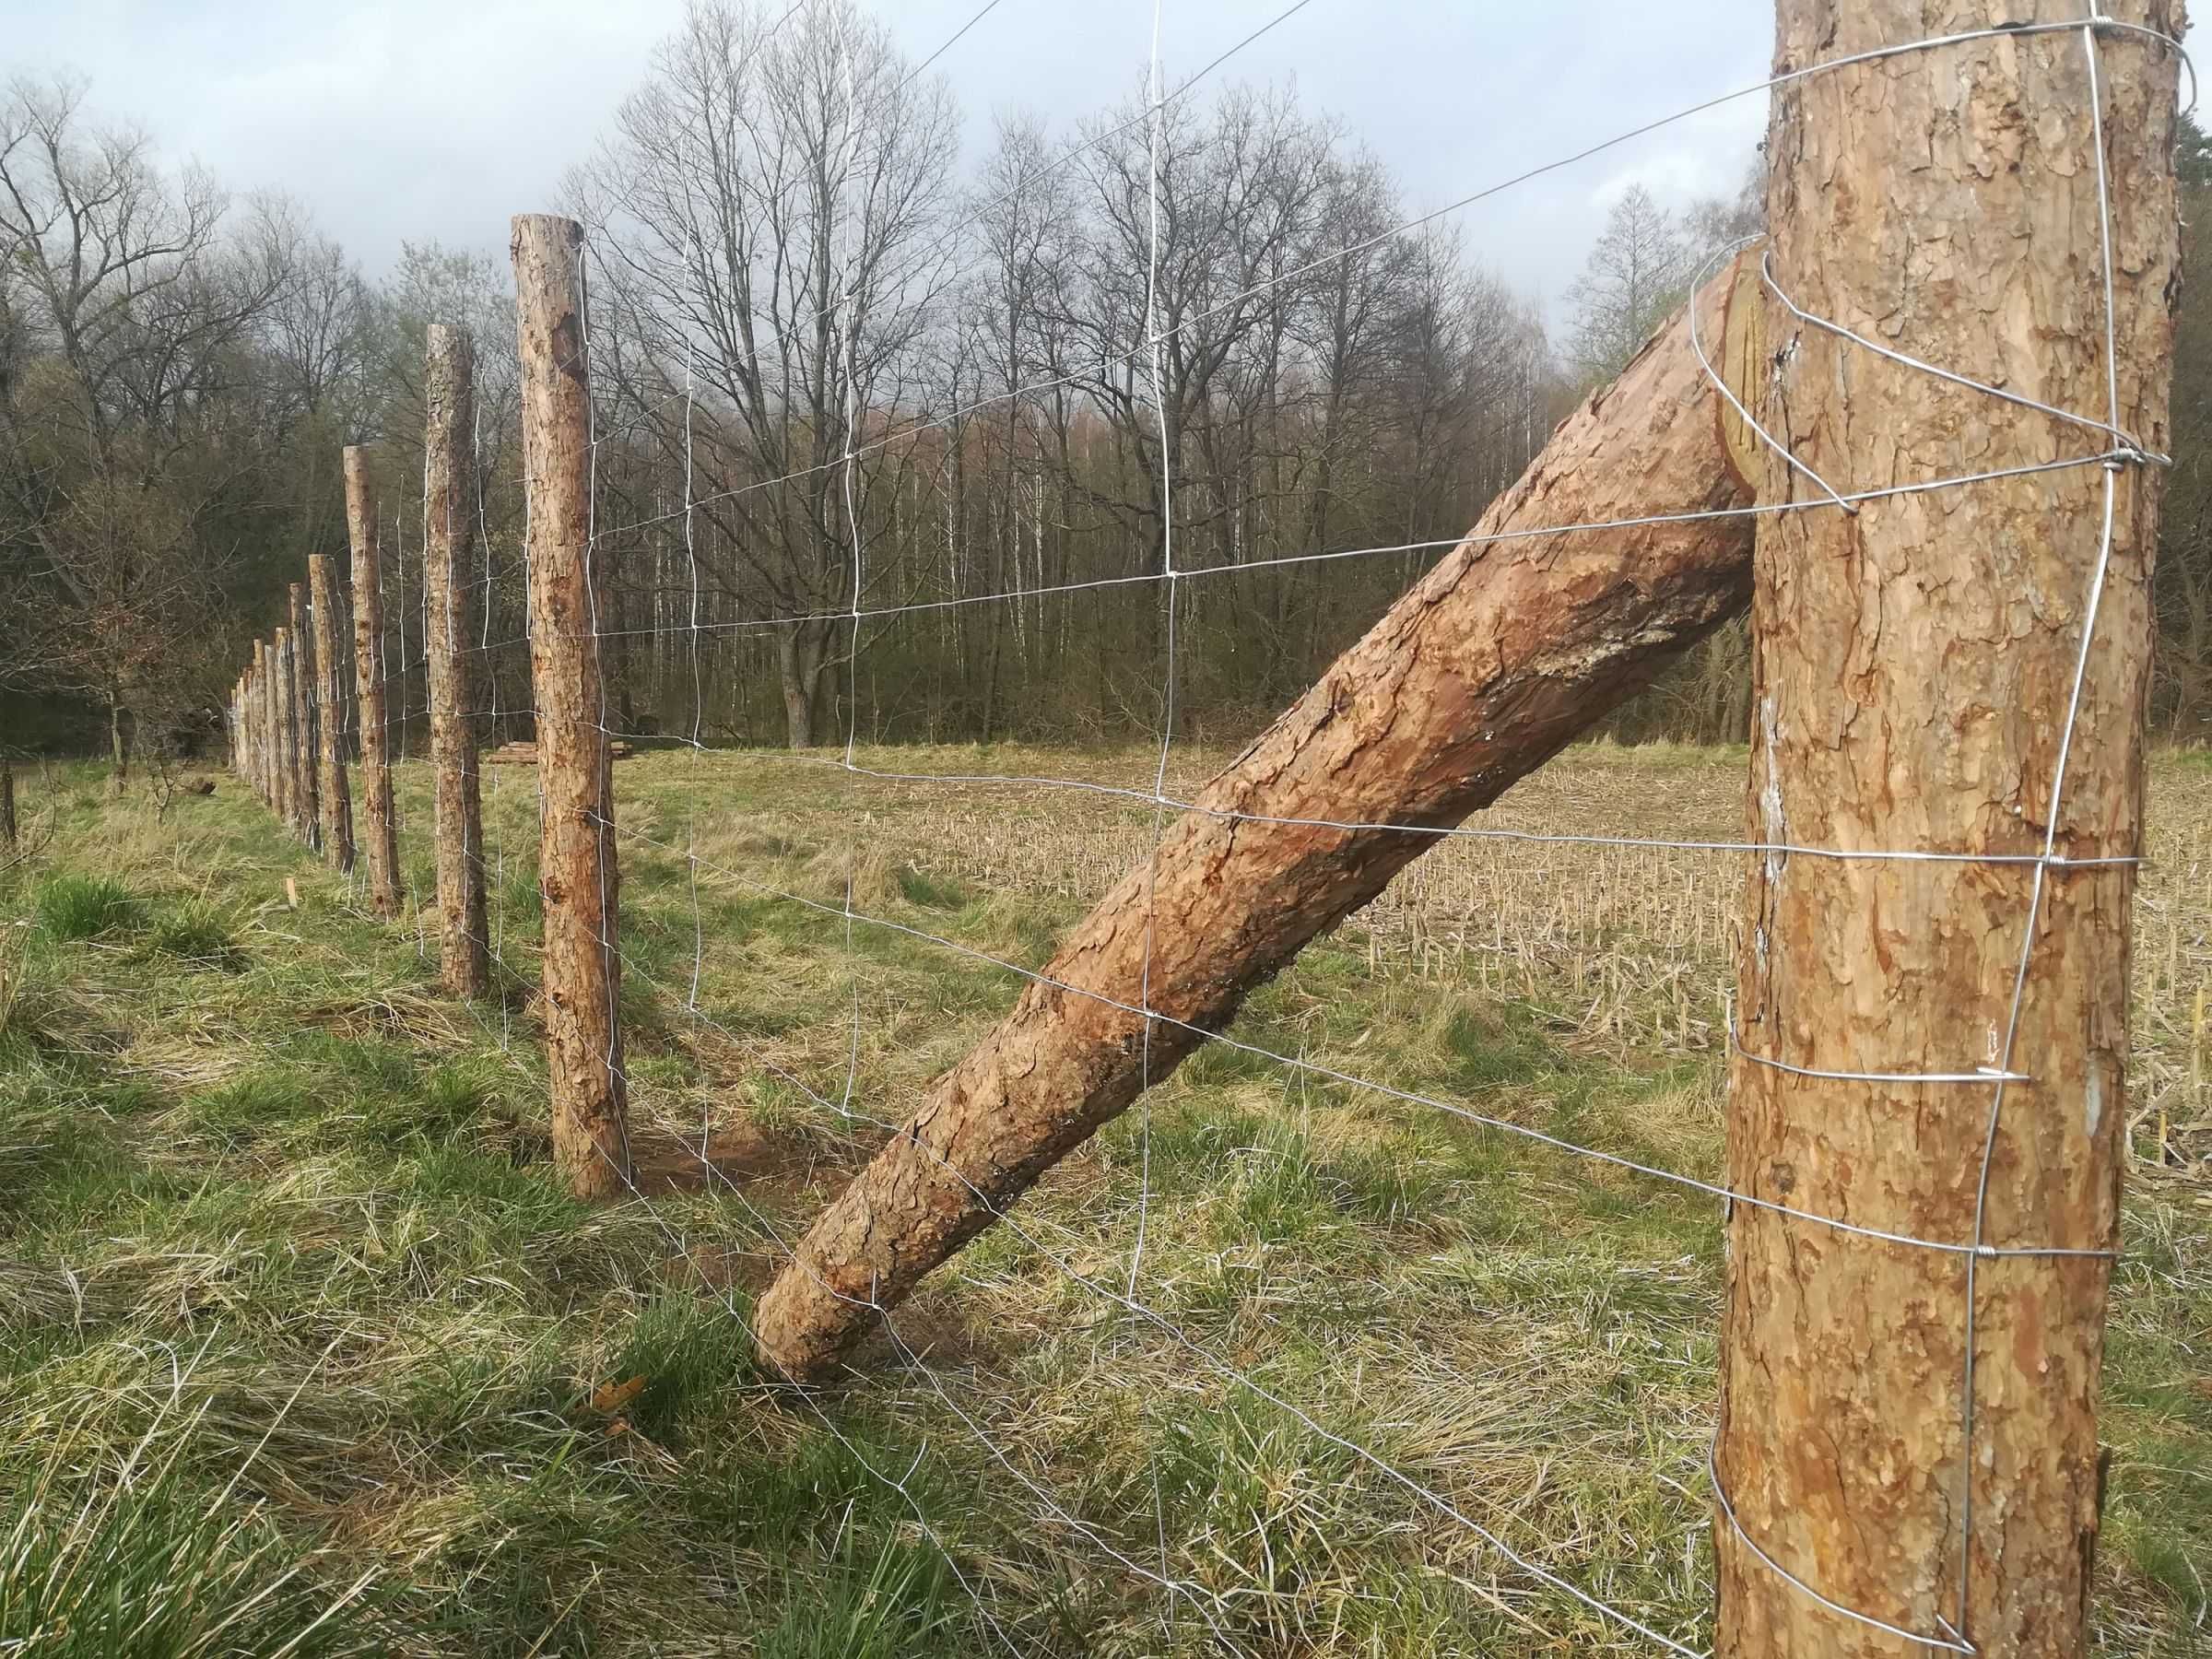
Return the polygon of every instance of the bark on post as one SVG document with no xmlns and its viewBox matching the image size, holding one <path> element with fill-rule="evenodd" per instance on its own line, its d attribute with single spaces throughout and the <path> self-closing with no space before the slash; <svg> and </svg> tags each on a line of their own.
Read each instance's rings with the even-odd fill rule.
<svg viewBox="0 0 2212 1659">
<path fill-rule="evenodd" d="M 265 677 L 266 652 L 265 641 L 255 640 L 253 661 L 248 672 L 248 715 L 253 734 L 250 782 L 257 798 L 266 805 L 269 797 L 266 755 L 266 728 L 267 697 Z"/>
<path fill-rule="evenodd" d="M 308 562 L 317 669 L 319 791 L 324 849 L 327 861 L 343 874 L 352 871 L 355 856 L 349 788 L 346 769 L 342 712 L 344 704 L 342 660 L 335 578 L 327 555 L 311 555 Z"/>
<path fill-rule="evenodd" d="M 269 689 L 267 677 L 268 641 L 257 639 L 254 642 L 253 665 L 249 672 L 250 700 L 255 734 L 253 785 L 256 794 L 265 805 L 273 806 L 273 786 L 268 750 L 269 717 Z"/>
<path fill-rule="evenodd" d="M 290 621 L 292 688 L 295 725 L 295 802 L 298 833 L 312 848 L 321 846 L 322 831 L 318 757 L 319 700 L 313 643 L 304 582 L 288 583 L 288 614 Z"/>
<path fill-rule="evenodd" d="M 465 332 L 449 324 L 429 327 L 426 377 L 425 569 L 429 618 L 427 665 L 434 774 L 437 886 L 441 922 L 441 976 L 444 988 L 455 996 L 481 996 L 489 983 L 477 751 L 472 720 L 473 549 L 471 493 L 473 423 L 473 350 Z"/>
<path fill-rule="evenodd" d="M 605 727 L 590 544 L 588 371 L 581 278 L 582 227 L 556 215 L 521 215 L 512 220 L 512 253 L 517 289 L 524 461 L 529 496 L 532 567 L 529 616 L 541 802 L 540 881 L 544 896 L 543 989 L 556 1156 L 579 1196 L 610 1195 L 627 1187 L 630 1166 L 620 1033 L 618 1021 L 617 873 L 610 758 Z"/>
<path fill-rule="evenodd" d="M 362 779 L 361 821 L 358 837 L 365 863 L 370 898 L 378 914 L 391 920 L 403 912 L 382 652 L 383 626 L 380 582 L 378 525 L 368 470 L 368 453 L 363 446 L 348 446 L 342 452 L 350 550 L 355 664 Z"/>
<path fill-rule="evenodd" d="M 275 796 L 274 808 L 280 820 L 296 830 L 298 823 L 297 759 L 289 627 L 279 627 L 274 630 L 271 651 L 271 707 L 276 735 Z"/>
<path fill-rule="evenodd" d="M 18 849 L 18 832 L 12 758 L 5 749 L 0 749 L 0 849 L 11 853 Z"/>
<path fill-rule="evenodd" d="M 2110 1262 L 2095 1257 L 1973 1257 L 1877 1242 L 1738 1205 L 1730 1220 L 1718 1477 L 1744 1533 L 1718 1519 L 1719 1655 L 1854 1658 L 1930 1652 L 1822 1607 L 1776 1566 L 1837 1604 L 1923 1636 L 2017 1659 L 2081 1655 L 2100 1510 L 2096 1404 Z M 2133 868 L 1832 861 L 1772 855 L 1753 861 L 1740 935 L 1728 1171 L 1738 1191 L 1923 1240 L 1973 1243 L 1994 1086 L 1847 1081 L 1787 1075 L 1745 1055 L 1821 1070 L 1918 1075 L 2010 1065 L 1988 1173 L 1983 1244 L 2104 1251 L 2117 1242 Z M 2100 421 L 2109 418 L 2097 100 L 2111 193 L 2118 426 L 2152 448 L 2164 447 L 2177 229 L 2172 172 L 2176 61 L 2136 33 L 2065 31 L 1968 42 L 1807 78 L 1776 91 L 1767 147 L 1775 277 L 1797 306 L 1921 359 Z M 1755 727 L 1747 812 L 1756 839 L 1813 845 L 2040 854 L 2099 558 L 2108 472 L 2096 465 L 1761 522 L 1755 561 Z M 1763 422 L 1824 478 L 1865 483 L 2002 469 L 2104 450 L 2107 436 L 1940 382 L 1778 311 Z M 2055 853 L 2073 859 L 2137 854 L 2158 470 L 2129 464 L 2109 473 L 2119 510 L 2056 824 Z M 1923 37 L 1939 19 L 1917 0 L 1780 0 L 1778 69 Z M 2112 12 L 2178 35 L 2180 5 L 2134 0 Z M 1768 455 L 1761 499 L 1805 498 L 1812 488 Z M 2024 1001 L 2006 1042 L 2024 935 L 2040 885 Z M 1970 1294 L 1975 1354 L 1970 1456 L 1962 1370 Z"/>
<path fill-rule="evenodd" d="M 1438 841 L 1425 833 L 1242 821 L 1221 814 L 1437 827 L 1455 824 L 1537 766 L 1747 601 L 1752 519 L 1742 515 L 1590 533 L 1536 534 L 1537 527 L 1745 508 L 1751 502 L 1678 312 L 1616 381 L 1564 422 L 1522 479 L 1486 512 L 1472 533 L 1199 796 L 1159 844 L 1148 1006 L 1182 1024 L 1155 1024 L 1148 1069 L 1157 1081 L 1234 1013 L 1247 994 Z M 1146 959 L 1147 868 L 1139 865 L 1067 936 L 1043 973 L 1075 991 L 1032 982 L 994 1030 L 933 1086 L 903 1128 L 815 1222 L 758 1308 L 761 1351 L 772 1368 L 800 1380 L 823 1378 L 864 1331 L 868 1301 L 892 1306 L 1055 1162 L 1136 1098 L 1144 1066 Z M 1756 279 L 1743 260 L 1700 297 L 1700 339 L 1737 338 L 1724 313 Z"/>
</svg>

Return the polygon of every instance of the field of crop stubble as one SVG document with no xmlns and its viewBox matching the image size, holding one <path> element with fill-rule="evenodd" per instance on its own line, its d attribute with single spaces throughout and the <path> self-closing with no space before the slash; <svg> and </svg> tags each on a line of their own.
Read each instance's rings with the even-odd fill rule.
<svg viewBox="0 0 2212 1659">
<path fill-rule="evenodd" d="M 212 797 L 111 796 L 89 769 L 32 773 L 22 794 L 38 854 L 0 877 L 0 1651 L 47 1653 L 1199 1654 L 1523 1655 L 1648 1652 L 1648 1645 L 1527 1576 L 1332 1437 L 1360 1442 L 1538 1562 L 1688 1641 L 1706 1637 L 1710 1435 L 1720 1259 L 1712 1202 L 1420 1107 L 1210 1045 L 1153 1097 L 1147 1179 L 1135 1112 L 1054 1172 L 1020 1211 L 934 1280 L 899 1324 L 920 1363 L 879 1344 L 861 1381 L 806 1404 L 756 1374 L 741 1323 L 786 1238 L 867 1154 L 892 1119 L 1016 994 L 1018 976 L 925 937 L 1039 968 L 1058 932 L 1151 843 L 1147 804 L 1077 791 L 879 782 L 771 755 L 664 753 L 617 766 L 629 1072 L 650 1201 L 588 1209 L 563 1196 L 549 1167 L 533 1019 L 535 804 L 528 768 L 485 769 L 500 997 L 476 1008 L 441 999 L 418 929 L 380 924 L 226 775 Z M 1740 865 L 1726 854 L 1465 841 L 1444 845 L 1254 999 L 1235 1031 L 1250 1042 L 1642 1160 L 1711 1176 L 1720 1164 L 1723 1019 Z M 2212 768 L 2200 754 L 2157 760 L 2138 923 L 2128 1253 L 2115 1283 L 2104 1418 L 2112 1462 L 2098 1627 L 2104 1654 L 2212 1654 Z M 1724 839 L 1740 833 L 1741 752 L 1579 747 L 1521 786 L 1483 823 L 1536 830 Z M 1153 755 L 908 749 L 860 753 L 882 770 L 1073 776 L 1148 789 Z M 1054 1262 L 1124 1284 L 1146 1207 L 1135 1292 L 1190 1339 L 1310 1415 L 1311 1424 L 1198 1365 L 1175 1336 L 1085 1292 Z M 430 891 L 427 770 L 401 768 L 402 848 L 413 893 Z M 913 931 L 844 923 L 765 888 L 842 907 L 849 871 L 854 909 Z M 1108 1550 L 1193 1591 L 1167 1597 Z M 701 1136 L 726 1182 L 693 1180 Z"/>
</svg>

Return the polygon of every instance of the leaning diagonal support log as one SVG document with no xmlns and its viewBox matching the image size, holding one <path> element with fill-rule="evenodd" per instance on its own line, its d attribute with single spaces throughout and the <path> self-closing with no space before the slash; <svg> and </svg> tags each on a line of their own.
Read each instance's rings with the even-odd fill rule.
<svg viewBox="0 0 2212 1659">
<path fill-rule="evenodd" d="M 821 1378 L 864 1331 L 868 1301 L 889 1308 L 1058 1160 L 1135 1100 L 1146 1065 L 1157 1082 L 1313 937 L 1369 900 L 1437 838 L 1428 834 L 1253 821 L 1248 817 L 1448 827 L 1493 800 L 1747 602 L 1753 535 L 1749 492 L 1678 313 L 1615 382 L 1564 422 L 1520 481 L 1485 513 L 1474 531 L 1200 795 L 1159 846 L 1151 879 L 1157 905 L 1147 1005 L 1161 1017 L 1144 1052 L 1147 866 L 1135 868 L 1067 937 L 1047 970 L 986 1039 L 935 1083 L 903 1128 L 814 1224 L 759 1307 L 760 1347 L 769 1364 L 793 1378 Z M 1700 338 L 1717 344 L 1747 267 L 1741 261 L 1700 297 Z"/>
</svg>

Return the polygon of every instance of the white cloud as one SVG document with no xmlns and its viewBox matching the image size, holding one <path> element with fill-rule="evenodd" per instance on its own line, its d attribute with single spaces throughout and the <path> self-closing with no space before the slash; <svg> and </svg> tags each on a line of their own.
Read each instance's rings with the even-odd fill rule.
<svg viewBox="0 0 2212 1659">
<path fill-rule="evenodd" d="M 335 0 L 317 6 L 292 1 L 0 0 L 0 29 L 17 68 L 75 66 L 91 75 L 96 108 L 143 124 L 171 156 L 196 156 L 234 189 L 279 188 L 296 196 L 374 273 L 389 266 L 403 238 L 503 249 L 508 216 L 549 204 L 564 169 L 583 157 L 680 13 L 681 0 Z M 1335 113 L 1394 167 L 1412 211 L 1426 211 L 1762 75 L 1770 32 L 1766 0 L 1710 0 L 1695 11 L 1616 0 L 1554 0 L 1542 7 L 1316 0 L 1226 64 L 1213 78 L 1281 79 L 1295 74 L 1303 100 Z M 1670 200 L 1732 188 L 1759 131 L 1759 112 L 1739 106 L 1694 119 L 1506 191 L 1457 215 L 1468 247 L 1517 284 L 1554 291 L 1571 278 L 1617 191 L 1641 181 Z M 1023 106 L 1046 112 L 1059 132 L 1136 86 L 1151 37 L 1151 0 L 1067 6 L 1056 0 L 1006 0 L 939 60 L 966 109 L 971 147 L 986 143 L 992 112 Z M 1212 0 L 1165 9 L 1161 50 L 1172 83 L 1283 10 L 1289 0 Z M 977 0 L 886 0 L 878 9 L 916 56 L 934 50 L 973 15 Z"/>
</svg>

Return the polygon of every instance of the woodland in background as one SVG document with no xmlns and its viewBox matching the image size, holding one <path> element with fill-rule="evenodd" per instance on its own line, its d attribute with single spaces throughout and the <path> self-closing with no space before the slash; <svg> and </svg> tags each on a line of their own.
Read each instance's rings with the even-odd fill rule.
<svg viewBox="0 0 2212 1659">
<path fill-rule="evenodd" d="M 1550 339 L 1544 297 L 1514 293 L 1448 220 L 1398 231 L 1418 212 L 1357 136 L 1283 88 L 1206 85 L 1170 105 L 1159 129 L 1159 258 L 1154 274 L 1144 92 L 1054 135 L 1030 116 L 1001 119 L 962 171 L 959 113 L 941 76 L 915 76 L 880 22 L 841 0 L 799 12 L 716 2 L 697 6 L 567 187 L 561 207 L 586 222 L 609 721 L 624 733 L 729 744 L 982 740 L 1120 741 L 1159 732 L 1172 559 L 1178 735 L 1234 738 L 1297 693 L 1516 477 L 1582 390 L 1616 371 L 1715 253 L 1758 229 L 1759 185 L 1672 214 L 1639 186 L 1621 194 Z M 77 83 L 17 80 L 0 108 L 0 747 L 168 757 L 209 745 L 245 642 L 278 621 L 307 552 L 344 550 L 340 447 L 376 444 L 394 698 L 422 744 L 422 349 L 428 323 L 463 323 L 477 341 L 483 736 L 528 733 L 523 508 L 506 253 L 410 245 L 386 278 L 371 281 L 297 203 L 227 193 L 93 112 Z M 2212 304 L 2194 284 L 2182 294 L 2152 720 L 2168 739 L 2212 738 L 2212 458 L 2206 448 Z M 1748 648 L 1735 624 L 1608 723 L 1619 739 L 1741 740 L 1747 725 Z M 2192 257 L 2212 216 L 2212 152 L 2192 124 L 2181 158 Z"/>
</svg>

